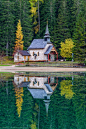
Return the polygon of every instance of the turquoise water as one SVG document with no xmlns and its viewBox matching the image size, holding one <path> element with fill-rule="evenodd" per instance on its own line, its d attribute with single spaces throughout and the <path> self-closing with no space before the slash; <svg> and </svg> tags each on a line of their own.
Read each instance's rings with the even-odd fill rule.
<svg viewBox="0 0 86 129">
<path fill-rule="evenodd" d="M 0 73 L 0 129 L 86 129 L 86 73 L 75 73 L 66 75 L 66 72 L 63 76 L 63 74 L 40 74 L 29 74 L 24 73 L 24 74 L 19 73 L 8 75 Z"/>
</svg>

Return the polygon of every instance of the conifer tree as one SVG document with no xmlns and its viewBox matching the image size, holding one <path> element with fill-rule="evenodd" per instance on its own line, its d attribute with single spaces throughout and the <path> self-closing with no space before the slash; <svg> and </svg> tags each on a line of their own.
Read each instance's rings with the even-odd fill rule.
<svg viewBox="0 0 86 129">
<path fill-rule="evenodd" d="M 71 38 L 69 27 L 68 20 L 69 16 L 68 15 L 67 4 L 67 0 L 62 0 L 60 1 L 59 2 L 59 7 L 58 11 L 57 24 L 57 30 L 58 36 L 57 34 L 58 43 L 62 42 L 60 41 L 64 42 L 66 40 L 64 39 Z"/>
<path fill-rule="evenodd" d="M 25 0 L 26 1 L 22 1 L 22 7 L 21 5 L 22 10 L 21 15 L 21 22 L 22 30 L 24 35 L 23 40 L 24 38 L 24 49 L 26 50 L 32 41 L 33 35 L 33 31 L 32 27 L 33 27 L 32 23 L 32 19 L 30 11 L 30 5 L 29 1 Z"/>
<path fill-rule="evenodd" d="M 16 42 L 15 46 L 15 50 L 13 51 L 22 50 L 23 50 L 23 45 L 24 41 L 22 41 L 23 37 L 22 29 L 20 20 L 18 20 L 17 28 L 16 33 L 16 39 L 15 44 Z"/>
<path fill-rule="evenodd" d="M 73 37 L 73 35 L 75 27 L 76 19 L 77 15 L 77 11 L 76 4 L 74 0 L 67 0 L 67 4 L 68 18 L 69 29 L 70 33 L 72 39 Z"/>
<path fill-rule="evenodd" d="M 42 1 L 43 3 L 43 0 L 29 0 L 29 1 L 31 5 L 31 16 L 33 17 L 33 21 L 34 31 L 36 35 L 39 31 L 40 33 L 40 18 L 39 5 Z"/>
<path fill-rule="evenodd" d="M 4 51 L 7 56 L 10 55 L 12 55 L 13 51 L 12 47 L 14 46 L 14 29 L 15 31 L 14 26 L 14 19 L 13 10 L 14 10 L 13 6 L 13 2 L 10 2 L 9 0 L 7 1 L 1 1 L 0 4 L 0 38 L 1 36 L 0 41 L 0 46 L 3 51 Z"/>
<path fill-rule="evenodd" d="M 23 36 L 24 44 L 24 48 L 23 48 L 25 51 L 30 44 L 32 40 L 34 34 L 33 31 L 33 24 L 32 20 L 33 18 L 31 16 L 31 11 L 30 13 L 31 6 L 29 2 L 29 0 L 23 0 L 19 1 L 21 0 L 16 0 L 14 3 L 14 9 L 15 23 L 15 29 L 17 25 L 18 24 L 16 24 L 18 20 L 19 19 L 20 19 L 23 33 L 24 37 Z"/>
<path fill-rule="evenodd" d="M 47 0 L 49 1 L 44 0 L 43 4 L 41 5 L 40 6 L 40 22 L 41 20 L 40 29 L 40 36 L 42 39 L 45 32 L 46 22 L 48 20 L 49 25 L 48 23 L 49 29 L 49 30 L 51 38 L 51 42 L 53 42 L 56 48 L 56 44 L 55 41 L 57 41 L 56 38 L 56 34 L 57 36 L 56 31 L 56 23 L 57 25 L 56 20 L 56 12 L 57 8 L 56 10 L 57 6 L 56 8 L 57 4 L 56 6 L 56 0 L 51 1 L 53 0 Z"/>
<path fill-rule="evenodd" d="M 74 50 L 74 59 L 79 61 L 82 62 L 80 61 L 85 61 L 86 55 L 86 6 L 85 8 L 86 1 L 82 0 L 79 4 L 79 7 L 77 12 L 78 12 L 77 16 L 78 15 L 76 20 L 76 24 L 74 34 L 74 38 L 73 36 L 75 45 Z"/>
</svg>

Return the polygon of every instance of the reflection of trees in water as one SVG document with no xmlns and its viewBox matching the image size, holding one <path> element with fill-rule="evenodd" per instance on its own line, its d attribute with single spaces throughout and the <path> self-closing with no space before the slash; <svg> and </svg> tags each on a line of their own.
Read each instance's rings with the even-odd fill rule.
<svg viewBox="0 0 86 129">
<path fill-rule="evenodd" d="M 71 80 L 62 80 L 60 84 L 62 86 L 60 87 L 61 93 L 60 92 L 61 96 L 65 95 L 65 98 L 68 99 L 72 99 L 73 95 L 75 94 L 72 90 L 73 85 L 72 84 Z"/>
<path fill-rule="evenodd" d="M 3 76 L 2 72 L 0 75 L 0 85 L 3 86 L 4 86 L 4 82 L 5 76 Z"/>
<path fill-rule="evenodd" d="M 33 124 L 30 125 L 31 129 L 37 129 L 36 124 L 37 123 L 32 120 L 31 123 Z"/>
<path fill-rule="evenodd" d="M 39 129 L 37 128 L 38 122 L 38 116 L 39 110 L 39 106 L 34 100 L 33 110 L 32 115 L 33 117 L 31 121 L 31 126 L 30 124 L 31 129 Z"/>
<path fill-rule="evenodd" d="M 51 97 L 51 100 L 48 113 L 48 117 L 46 119 L 45 113 L 44 115 L 45 111 L 43 107 L 43 104 L 41 103 L 42 108 L 41 106 L 40 122 L 40 126 L 42 129 L 46 129 L 46 128 L 50 129 L 50 126 L 53 129 L 78 129 L 76 128 L 81 129 L 85 129 L 86 127 L 85 122 L 86 124 L 86 116 L 85 112 L 86 108 L 86 94 L 85 96 L 86 90 L 86 81 L 83 77 L 83 79 L 79 79 L 78 76 L 75 80 L 75 77 L 73 81 L 73 86 L 71 85 L 72 83 L 70 79 L 71 78 L 65 78 L 68 80 L 61 80 L 61 78 L 59 78 L 58 85 L 56 89 Z M 66 86 L 65 89 L 63 85 L 62 89 L 63 91 L 62 93 L 66 93 L 63 95 L 67 94 L 68 99 L 66 99 L 59 94 L 61 94 L 60 87 L 61 89 L 61 82 L 64 82 Z M 70 91 L 71 95 L 68 94 L 67 91 Z M 71 96 L 74 95 L 73 97 Z M 68 84 L 68 88 L 67 86 Z"/>
<path fill-rule="evenodd" d="M 14 87 L 15 85 L 15 90 L 16 102 L 17 109 L 18 117 L 20 117 L 22 108 L 23 98 L 22 99 L 23 95 L 23 87 L 18 88 L 15 84 Z"/>
<path fill-rule="evenodd" d="M 13 84 L 12 79 L 11 79 L 7 81 L 3 79 L 3 85 L 4 85 L 3 87 L 0 82 L 0 86 L 0 129 L 7 128 L 13 127 L 15 122 L 15 114 L 16 116 L 15 109 L 15 100 L 14 91 L 12 90 L 13 86 Z M 8 87 L 8 91 L 7 93 L 7 89 Z"/>
<path fill-rule="evenodd" d="M 76 95 L 75 96 L 73 99 L 73 103 L 76 116 L 77 122 L 77 128 L 84 129 L 86 128 L 86 76 L 84 77 L 80 76 L 82 77 L 76 78 L 74 80 L 74 90 Z"/>
<path fill-rule="evenodd" d="M 17 113 L 16 112 L 16 104 L 15 106 L 16 97 L 14 93 L 12 81 L 9 78 L 7 85 L 8 89 L 8 93 L 7 95 L 6 88 L 6 82 L 4 82 L 4 87 L 2 86 L 0 86 L 0 109 L 0 127 L 6 127 L 10 129 L 10 127 L 14 127 L 17 128 L 21 127 L 21 129 L 25 128 L 26 129 L 38 129 L 38 120 L 39 104 L 40 102 L 40 111 L 39 128 L 42 129 L 81 129 L 85 129 L 86 127 L 86 112 L 85 114 L 86 108 L 86 79 L 82 77 L 83 78 L 78 78 L 78 77 L 73 79 L 73 86 L 70 86 L 70 89 L 75 93 L 74 97 L 71 98 L 73 99 L 65 99 L 65 98 L 61 96 L 61 89 L 60 91 L 61 85 L 61 78 L 58 79 L 58 85 L 56 89 L 53 93 L 51 97 L 51 99 L 49 107 L 48 116 L 46 116 L 46 111 L 45 106 L 43 100 L 35 99 L 34 100 L 27 88 L 23 88 L 22 93 L 24 96 L 20 95 L 23 97 L 22 109 L 21 113 L 21 117 L 18 117 Z M 18 91 L 15 86 L 16 92 L 18 92 Z M 71 83 L 71 80 L 70 81 Z"/>
</svg>

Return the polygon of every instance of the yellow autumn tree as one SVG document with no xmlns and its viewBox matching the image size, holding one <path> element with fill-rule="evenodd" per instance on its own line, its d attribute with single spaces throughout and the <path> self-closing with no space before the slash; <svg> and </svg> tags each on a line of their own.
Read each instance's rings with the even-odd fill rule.
<svg viewBox="0 0 86 129">
<path fill-rule="evenodd" d="M 31 7 L 31 11 L 30 9 L 31 13 L 31 17 L 32 16 L 34 21 L 33 22 L 35 32 L 36 34 L 39 30 L 40 32 L 40 20 L 39 7 L 39 3 L 44 1 L 42 0 L 29 0 Z M 38 21 L 37 19 L 38 17 Z"/>
<path fill-rule="evenodd" d="M 67 39 L 66 38 L 65 43 L 63 42 L 59 43 L 61 44 L 60 52 L 60 55 L 65 58 L 71 58 L 72 56 L 72 50 L 74 46 L 74 43 L 71 38 Z"/>
<path fill-rule="evenodd" d="M 20 20 L 18 20 L 17 28 L 16 33 L 16 38 L 14 51 L 21 50 L 23 50 L 23 45 L 24 41 L 22 41 L 23 37 L 22 29 Z"/>
<path fill-rule="evenodd" d="M 37 129 L 36 124 L 37 123 L 32 120 L 31 122 L 33 123 L 30 125 L 31 129 Z"/>
<path fill-rule="evenodd" d="M 38 2 L 43 2 L 43 0 L 29 0 L 29 1 L 31 5 L 31 9 L 32 17 L 36 15 L 37 14 L 38 6 Z"/>
<path fill-rule="evenodd" d="M 23 98 L 23 87 L 18 88 L 15 84 L 14 87 L 15 85 L 15 93 L 16 101 L 16 105 L 17 109 L 18 117 L 20 117 L 22 108 Z"/>
<path fill-rule="evenodd" d="M 61 96 L 65 95 L 65 98 L 68 99 L 72 99 L 73 95 L 75 94 L 72 90 L 72 86 L 74 85 L 72 85 L 70 80 L 62 80 L 60 84 L 62 86 L 60 88 L 61 92 Z"/>
</svg>

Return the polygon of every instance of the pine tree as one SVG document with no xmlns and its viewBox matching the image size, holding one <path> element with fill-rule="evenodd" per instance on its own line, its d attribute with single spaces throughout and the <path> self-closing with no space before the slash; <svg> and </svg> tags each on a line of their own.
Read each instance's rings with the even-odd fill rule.
<svg viewBox="0 0 86 129">
<path fill-rule="evenodd" d="M 13 2 L 10 2 L 9 0 L 7 1 L 1 1 L 0 4 L 0 11 L 1 9 L 0 14 L 0 34 L 1 36 L 0 41 L 1 45 L 0 46 L 3 51 L 4 51 L 7 56 L 10 55 L 12 55 L 13 49 L 12 48 L 14 45 L 14 22 L 13 7 Z"/>
<path fill-rule="evenodd" d="M 55 46 L 56 48 L 56 41 L 55 43 L 56 39 L 56 23 L 57 25 L 56 20 L 56 9 L 57 11 L 56 7 L 57 9 L 56 4 L 56 0 L 51 1 L 53 0 L 47 0 L 49 1 L 44 0 L 44 2 L 40 7 L 40 22 L 41 20 L 40 29 L 40 36 L 42 39 L 45 32 L 45 28 L 47 23 L 46 23 L 48 19 L 48 22 L 49 30 L 51 38 L 51 43 L 52 41 Z"/>
<path fill-rule="evenodd" d="M 26 1 L 22 1 L 22 7 L 21 5 L 22 10 L 21 15 L 21 20 L 22 30 L 24 35 L 23 40 L 24 38 L 24 49 L 26 50 L 30 44 L 32 40 L 33 36 L 33 31 L 32 26 L 33 28 L 32 23 L 32 19 L 30 11 L 30 5 L 29 1 L 25 0 Z"/>
<path fill-rule="evenodd" d="M 23 37 L 22 29 L 20 20 L 18 20 L 17 28 L 16 33 L 16 39 L 15 44 L 16 42 L 15 46 L 14 51 L 21 50 L 23 50 L 23 45 L 24 41 L 22 41 Z"/>
<path fill-rule="evenodd" d="M 77 13 L 77 9 L 76 4 L 74 0 L 67 0 L 67 6 L 68 16 L 69 18 L 68 19 L 69 29 L 71 37 L 72 39 L 73 37 L 73 35 L 75 27 L 76 18 L 77 16 L 76 17 Z"/>
<path fill-rule="evenodd" d="M 57 21 L 57 26 L 58 32 L 57 30 L 58 33 L 57 38 L 58 36 L 57 40 L 58 38 L 58 43 L 62 41 L 63 42 L 66 40 L 64 39 L 71 38 L 69 27 L 68 22 L 69 16 L 68 15 L 67 4 L 67 0 L 61 0 L 59 3 L 59 7 Z"/>
<path fill-rule="evenodd" d="M 31 11 L 31 15 L 33 19 L 33 26 L 34 32 L 36 35 L 39 31 L 40 34 L 40 14 L 39 7 L 41 2 L 42 4 L 43 0 L 29 0 L 31 6 L 31 10 L 29 11 Z"/>
<path fill-rule="evenodd" d="M 25 51 L 30 44 L 32 40 L 34 34 L 33 33 L 33 26 L 32 22 L 31 11 L 30 13 L 31 6 L 29 2 L 29 0 L 15 0 L 17 1 L 13 0 L 14 2 L 14 9 L 15 23 L 15 27 L 16 29 L 18 19 L 20 19 L 23 33 L 24 37 L 23 36 L 24 44 L 24 48 L 23 48 Z"/>
<path fill-rule="evenodd" d="M 75 45 L 74 50 L 74 56 L 75 60 L 77 60 L 81 62 L 81 61 L 85 61 L 86 55 L 86 8 L 85 7 L 86 1 L 82 0 L 79 4 L 79 7 L 77 12 L 78 12 L 77 16 L 78 14 L 76 21 L 76 25 L 74 33 L 74 41 Z"/>
</svg>

